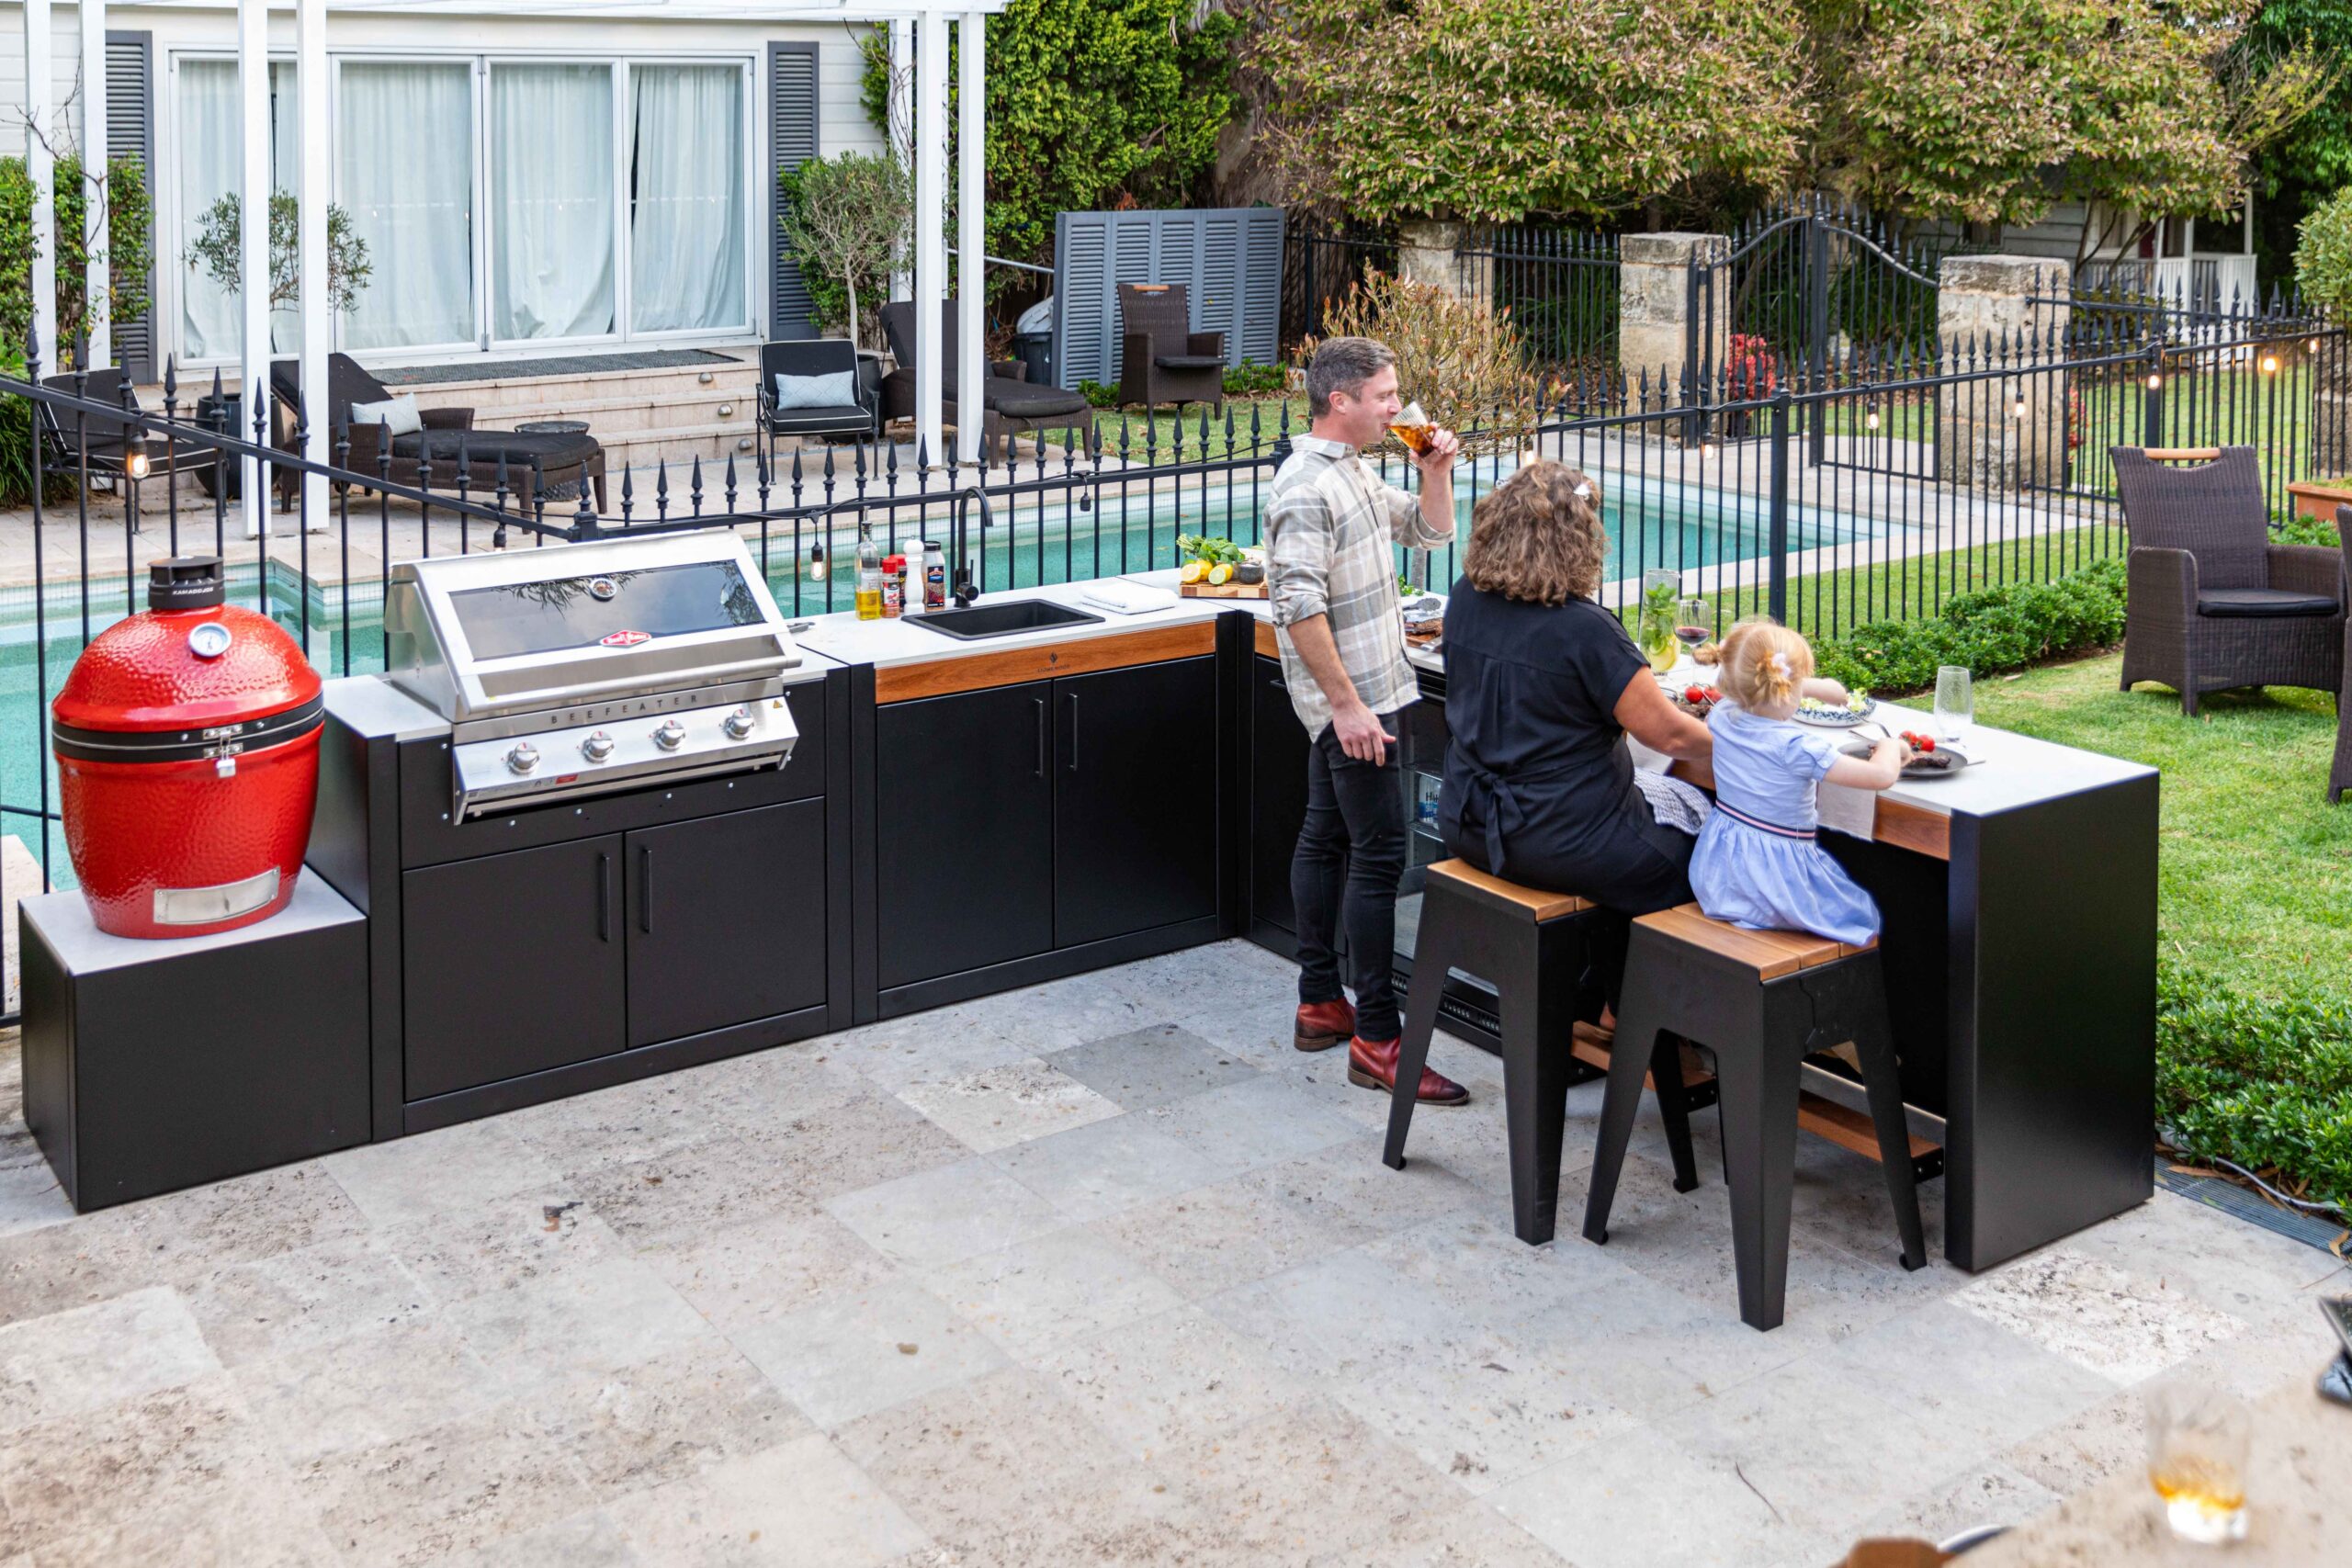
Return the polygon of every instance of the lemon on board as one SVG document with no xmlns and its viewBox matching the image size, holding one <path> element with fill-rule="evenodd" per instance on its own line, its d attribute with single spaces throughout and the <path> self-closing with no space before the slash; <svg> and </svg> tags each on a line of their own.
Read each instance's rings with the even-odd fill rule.
<svg viewBox="0 0 2352 1568">
<path fill-rule="evenodd" d="M 1180 580 L 1183 584 L 1195 584 L 1201 582 L 1207 574 L 1208 569 L 1206 562 L 1196 559 L 1185 564 L 1182 570 Z"/>
<path fill-rule="evenodd" d="M 1209 569 L 1207 575 L 1207 581 L 1211 586 L 1221 586 L 1229 581 L 1233 575 L 1233 569 L 1230 564 L 1220 562 Z"/>
</svg>

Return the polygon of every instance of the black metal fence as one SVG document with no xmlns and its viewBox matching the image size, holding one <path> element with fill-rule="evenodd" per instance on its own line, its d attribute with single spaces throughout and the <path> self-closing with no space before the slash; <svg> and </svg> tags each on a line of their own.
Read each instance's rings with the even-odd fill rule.
<svg viewBox="0 0 2352 1568">
<path fill-rule="evenodd" d="M 781 608 L 796 618 L 850 608 L 859 525 L 891 552 L 941 541 L 962 513 L 982 592 L 1171 568 L 1188 533 L 1260 543 L 1267 487 L 1295 433 L 1288 403 L 1229 403 L 1220 418 L 1090 423 L 1044 434 L 1033 452 L 975 484 L 897 446 L 837 448 L 608 475 L 605 511 L 587 493 L 557 498 L 537 474 L 436 472 L 389 455 L 366 472 L 348 466 L 348 432 L 337 431 L 328 462 L 304 461 L 260 438 L 193 423 L 174 391 L 158 412 L 0 376 L 0 399 L 31 403 L 50 496 L 0 524 L 0 830 L 31 845 L 43 886 L 66 874 L 47 744 L 47 709 L 72 662 L 97 632 L 141 605 L 146 559 L 199 549 L 223 558 L 235 600 L 278 619 L 326 675 L 364 673 L 382 667 L 382 597 L 392 562 L 414 557 L 722 525 L 743 535 Z M 2288 480 L 2340 468 L 2346 448 L 2345 333 L 2311 320 L 2275 318 L 2230 341 L 2177 345 L 2140 336 L 1856 352 L 1764 389 L 1720 366 L 1699 378 L 1548 379 L 1535 415 L 1475 426 L 1454 484 L 1458 516 L 1532 455 L 1570 462 L 1597 479 L 1612 542 L 1603 603 L 1628 612 L 1645 572 L 1668 571 L 1712 626 L 1765 611 L 1817 637 L 1934 612 L 1952 595 L 1996 583 L 2054 579 L 2127 547 L 2107 473 L 2107 446 L 2255 444 L 2279 513 Z M 246 538 L 239 504 L 194 477 L 213 463 L 242 468 L 246 485 L 282 476 L 289 511 L 262 510 L 260 536 Z M 1457 574 L 1458 547 L 1399 561 L 1413 580 L 1442 590 Z M 1387 479 L 1411 489 L 1415 473 L 1398 451 L 1373 457 Z M 108 447 L 104 427 L 132 433 Z"/>
<path fill-rule="evenodd" d="M 1531 371 L 1564 379 L 1608 378 L 1615 373 L 1619 355 L 1620 280 L 1617 236 L 1559 229 L 1508 227 L 1478 231 L 1456 253 L 1459 290 L 1467 298 L 1487 299 L 1496 310 L 1509 313 Z"/>
<path fill-rule="evenodd" d="M 1313 220 L 1295 217 L 1290 223 L 1284 248 L 1284 272 L 1281 314 L 1281 344 L 1285 355 L 1306 338 L 1321 335 L 1328 309 L 1361 282 L 1368 269 L 1394 273 L 1398 263 L 1396 237 L 1365 229 L 1333 233 Z"/>
</svg>

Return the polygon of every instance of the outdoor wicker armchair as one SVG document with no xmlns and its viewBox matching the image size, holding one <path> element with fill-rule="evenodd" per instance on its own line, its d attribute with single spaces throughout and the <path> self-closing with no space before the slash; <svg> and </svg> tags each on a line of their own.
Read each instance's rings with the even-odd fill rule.
<svg viewBox="0 0 2352 1568">
<path fill-rule="evenodd" d="M 1118 290 L 1122 320 L 1122 366 L 1118 397 L 1121 407 L 1140 402 L 1148 406 L 1204 402 L 1222 408 L 1227 340 L 1223 332 L 1200 333 L 1192 331 L 1188 285 L 1177 284 L 1120 284 Z"/>
<path fill-rule="evenodd" d="M 550 501 L 577 498 L 582 482 L 592 487 L 599 512 L 605 506 L 605 453 L 592 435 L 477 429 L 471 408 L 421 409 L 422 430 L 392 436 L 389 474 L 393 483 L 443 491 L 463 491 L 487 504 L 494 498 L 503 457 L 510 504 L 529 505 L 541 481 Z M 360 476 L 382 473 L 382 426 L 350 418 L 352 404 L 384 401 L 395 394 L 348 355 L 329 355 L 326 462 Z M 303 409 L 297 360 L 276 360 L 270 368 L 273 400 L 280 408 L 273 442 L 283 450 L 294 451 L 294 416 Z M 277 482 L 288 494 L 294 482 L 293 470 L 280 469 Z M 337 450 L 347 428 L 348 451 Z"/>
<path fill-rule="evenodd" d="M 2329 803 L 2339 804 L 2347 790 L 2352 790 L 2352 682 L 2338 691 L 2337 706 L 2338 728 L 2328 790 Z M 2335 518 L 2343 559 L 2341 565 L 2347 574 L 2347 588 L 2352 590 L 2352 506 L 2338 505 Z M 2352 619 L 2347 619 L 2344 633 L 2343 663 L 2348 682 L 2352 682 Z"/>
<path fill-rule="evenodd" d="M 2340 550 L 2271 543 L 2262 482 L 2252 446 L 2153 450 L 2119 446 L 2110 450 L 2132 547 L 2129 557 L 2127 628 L 2120 685 L 2125 691 L 2143 679 L 2169 684 L 2180 694 L 2184 714 L 2194 716 L 2203 693 L 2270 684 L 2339 691 L 2345 668 L 2346 594 Z"/>
</svg>

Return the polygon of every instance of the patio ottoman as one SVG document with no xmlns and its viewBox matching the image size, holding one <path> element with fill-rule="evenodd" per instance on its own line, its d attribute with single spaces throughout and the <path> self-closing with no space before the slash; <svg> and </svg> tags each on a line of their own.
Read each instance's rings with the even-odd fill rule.
<svg viewBox="0 0 2352 1568">
<path fill-rule="evenodd" d="M 454 489 L 458 483 L 459 457 L 462 452 L 469 472 L 465 482 L 469 492 L 480 493 L 494 487 L 499 459 L 504 457 L 510 492 L 527 502 L 534 464 L 546 477 L 549 500 L 576 500 L 582 479 L 594 483 L 600 511 L 604 503 L 604 454 L 600 443 L 586 434 L 430 428 L 393 439 L 393 480 L 403 479 L 402 464 L 412 467 L 422 458 L 431 461 L 431 489 Z"/>
</svg>

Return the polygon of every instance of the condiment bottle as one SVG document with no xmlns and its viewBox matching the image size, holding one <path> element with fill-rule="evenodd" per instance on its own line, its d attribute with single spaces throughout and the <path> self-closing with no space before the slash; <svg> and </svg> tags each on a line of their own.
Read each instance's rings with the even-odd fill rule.
<svg viewBox="0 0 2352 1568">
<path fill-rule="evenodd" d="M 947 600 L 946 570 L 943 547 L 934 541 L 922 541 L 923 578 L 922 597 L 925 612 L 944 609 Z"/>
<path fill-rule="evenodd" d="M 871 537 L 869 524 L 860 521 L 857 550 L 857 574 L 854 585 L 855 615 L 862 620 L 880 619 L 883 615 L 883 573 L 879 547 Z"/>
<path fill-rule="evenodd" d="M 882 615 L 884 618 L 899 618 L 902 615 L 906 604 L 907 558 L 901 554 L 891 554 L 884 558 L 882 565 Z"/>
</svg>

